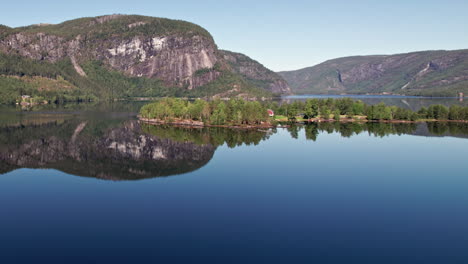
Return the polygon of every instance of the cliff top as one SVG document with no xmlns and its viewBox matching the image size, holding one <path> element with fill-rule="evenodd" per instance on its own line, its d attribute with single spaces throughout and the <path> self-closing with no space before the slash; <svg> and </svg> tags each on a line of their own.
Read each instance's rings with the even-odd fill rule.
<svg viewBox="0 0 468 264">
<path fill-rule="evenodd" d="M 193 35 L 201 35 L 213 41 L 213 38 L 209 32 L 203 28 L 195 24 L 186 21 L 136 15 L 127 15 L 115 14 L 96 17 L 88 17 L 71 20 L 58 24 L 38 24 L 22 27 L 14 28 L 10 28 L 6 26 L 0 25 L 0 37 L 2 37 L 2 32 L 6 32 L 9 34 L 22 32 L 25 33 L 43 33 L 63 37 L 68 39 L 72 39 L 78 36 L 96 39 L 109 38 L 116 36 L 129 38 L 140 35 L 170 35 L 174 34 Z"/>
</svg>

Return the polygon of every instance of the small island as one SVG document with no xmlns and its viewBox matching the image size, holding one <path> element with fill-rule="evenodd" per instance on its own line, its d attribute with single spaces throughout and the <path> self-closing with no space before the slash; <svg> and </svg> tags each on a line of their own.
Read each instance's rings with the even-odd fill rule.
<svg viewBox="0 0 468 264">
<path fill-rule="evenodd" d="M 151 124 L 161 124 L 185 126 L 208 127 L 255 128 L 266 128 L 275 127 L 279 124 L 287 122 L 292 123 L 317 122 L 385 122 L 389 123 L 442 122 L 468 122 L 468 107 L 454 105 L 449 108 L 443 105 L 433 105 L 427 108 L 421 108 L 418 112 L 394 106 L 388 106 L 383 103 L 368 105 L 359 100 L 353 100 L 349 98 L 331 99 L 309 99 L 304 102 L 300 101 L 280 104 L 272 101 L 263 102 L 246 100 L 239 98 L 228 100 L 217 100 L 207 101 L 199 99 L 190 101 L 178 98 L 165 98 L 146 105 L 141 108 L 139 116 L 140 121 Z"/>
</svg>

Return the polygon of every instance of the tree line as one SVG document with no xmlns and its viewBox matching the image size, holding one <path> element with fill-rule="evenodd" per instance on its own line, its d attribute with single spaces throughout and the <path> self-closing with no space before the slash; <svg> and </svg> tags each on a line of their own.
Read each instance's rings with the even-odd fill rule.
<svg viewBox="0 0 468 264">
<path fill-rule="evenodd" d="M 332 99 L 311 99 L 280 104 L 272 101 L 263 102 L 255 101 L 248 101 L 238 98 L 225 101 L 217 100 L 207 101 L 199 99 L 192 101 L 176 98 L 165 98 L 142 107 L 140 113 L 141 117 L 166 121 L 178 119 L 201 121 L 206 124 L 217 125 L 257 125 L 263 122 L 274 122 L 276 118 L 269 118 L 267 110 L 271 109 L 279 116 L 286 116 L 291 122 L 300 119 L 311 120 L 316 118 L 339 121 L 343 118 L 358 120 L 385 121 L 396 120 L 414 121 L 435 120 L 468 120 L 468 107 L 454 106 L 448 107 L 441 105 L 433 105 L 427 108 L 423 108 L 416 112 L 411 110 L 393 106 L 388 106 L 383 103 L 372 105 L 365 104 L 361 101 L 348 98 Z"/>
<path fill-rule="evenodd" d="M 209 102 L 204 100 L 198 99 L 194 101 L 190 101 L 177 98 L 166 98 L 144 106 L 140 109 L 140 116 L 145 118 L 169 121 L 176 119 L 188 119 L 197 121 L 201 121 L 207 124 L 216 125 L 223 125 L 227 124 L 238 125 L 257 125 L 269 121 L 269 118 L 266 106 L 257 101 L 248 101 L 241 99 L 233 99 L 228 101 L 214 100 Z"/>
<path fill-rule="evenodd" d="M 383 103 L 372 105 L 366 104 L 359 100 L 355 100 L 348 98 L 341 98 L 337 99 L 330 98 L 326 99 L 309 99 L 305 101 L 295 101 L 291 103 L 279 104 L 275 102 L 270 102 L 266 104 L 270 109 L 274 110 L 277 115 L 282 115 L 287 116 L 290 121 L 300 117 L 308 119 L 319 118 L 328 119 L 333 118 L 338 121 L 342 118 L 352 118 L 361 117 L 370 120 L 399 120 L 414 121 L 427 119 L 444 120 L 468 120 L 468 107 L 463 107 L 456 105 L 448 107 L 441 105 L 433 105 L 427 108 L 422 108 L 417 112 L 407 109 L 395 106 L 388 106 Z"/>
</svg>

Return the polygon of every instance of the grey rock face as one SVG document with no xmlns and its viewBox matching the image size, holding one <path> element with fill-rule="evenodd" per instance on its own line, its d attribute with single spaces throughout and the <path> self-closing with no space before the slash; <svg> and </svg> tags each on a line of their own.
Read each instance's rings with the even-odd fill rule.
<svg viewBox="0 0 468 264">
<path fill-rule="evenodd" d="M 5 53 L 16 54 L 36 60 L 47 60 L 51 62 L 55 62 L 67 56 L 68 44 L 63 38 L 55 36 L 47 35 L 43 33 L 39 33 L 32 35 L 22 33 L 18 33 L 13 35 L 8 36 L 0 42 L 0 50 Z"/>
<path fill-rule="evenodd" d="M 120 38 L 109 39 L 102 41 L 96 50 L 92 50 L 87 43 L 78 37 L 70 41 L 65 40 L 64 38 L 42 33 L 30 34 L 19 33 L 9 36 L 0 42 L 0 51 L 11 54 L 16 54 L 36 60 L 46 60 L 50 62 L 55 62 L 70 57 L 79 75 L 85 76 L 84 72 L 79 65 L 80 58 L 85 54 L 92 54 L 93 58 L 101 60 L 114 69 L 125 73 L 130 76 L 138 77 L 157 78 L 162 80 L 168 85 L 185 86 L 189 89 L 201 86 L 216 79 L 219 75 L 215 74 L 208 75 L 203 78 L 195 78 L 194 73 L 199 70 L 207 68 L 213 68 L 217 61 L 215 43 L 201 36 L 194 36 L 190 38 L 178 36 L 169 36 L 135 37 L 128 40 Z"/>
<path fill-rule="evenodd" d="M 213 68 L 217 61 L 215 44 L 208 40 L 200 36 L 194 36 L 190 38 L 177 36 L 161 37 L 156 36 L 152 37 L 136 37 L 130 40 L 124 41 L 118 39 L 110 40 L 103 46 L 109 46 L 110 48 L 97 50 L 95 56 L 106 61 L 115 69 L 122 71 L 132 76 L 154 78 L 158 78 L 163 80 L 169 85 L 174 85 L 185 86 L 189 89 L 197 87 L 216 79 L 216 75 L 207 76 L 203 81 L 195 79 L 194 75 L 196 71 L 203 69 Z"/>
<path fill-rule="evenodd" d="M 244 78 L 248 81 L 251 87 L 259 87 L 275 93 L 291 93 L 288 84 L 277 74 L 269 70 L 259 63 L 241 54 L 224 51 L 219 51 L 210 34 L 202 28 L 189 22 L 139 16 L 110 15 L 93 18 L 85 18 L 68 21 L 55 25 L 37 25 L 21 28 L 10 28 L 0 26 L 0 53 L 18 55 L 35 60 L 41 60 L 54 63 L 64 60 L 70 60 L 78 74 L 86 77 L 86 73 L 82 68 L 83 64 L 95 60 L 102 62 L 108 69 L 115 70 L 131 77 L 152 78 L 162 80 L 167 87 L 175 86 L 190 89 L 201 87 L 217 79 L 224 73 L 236 75 L 237 85 L 245 85 Z"/>
</svg>

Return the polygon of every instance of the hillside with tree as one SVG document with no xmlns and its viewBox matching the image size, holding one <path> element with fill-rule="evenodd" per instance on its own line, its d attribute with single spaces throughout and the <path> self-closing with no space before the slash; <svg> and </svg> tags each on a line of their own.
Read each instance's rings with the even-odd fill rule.
<svg viewBox="0 0 468 264">
<path fill-rule="evenodd" d="M 468 94 L 468 50 L 457 50 L 453 51 L 426 51 L 395 55 L 363 56 L 348 57 L 330 60 L 315 66 L 294 71 L 281 72 L 279 73 L 289 84 L 293 92 L 298 94 L 389 94 L 456 97 L 461 92 Z"/>
<path fill-rule="evenodd" d="M 260 77 L 242 74 L 234 62 L 226 60 L 224 51 L 220 51 L 210 33 L 200 26 L 184 21 L 133 15 L 110 15 L 106 16 L 75 19 L 54 25 L 48 24 L 40 24 L 16 28 L 0 26 L 0 103 L 16 103 L 22 95 L 27 94 L 38 100 L 53 102 L 128 99 L 139 97 L 158 97 L 165 96 L 188 97 L 232 97 L 236 96 L 253 97 L 271 96 L 276 92 L 285 92 L 274 85 L 261 85 L 265 83 L 280 83 L 285 87 L 284 80 L 255 61 L 251 60 L 250 67 L 269 73 Z M 53 88 L 44 88 L 44 82 L 50 83 Z"/>
</svg>

